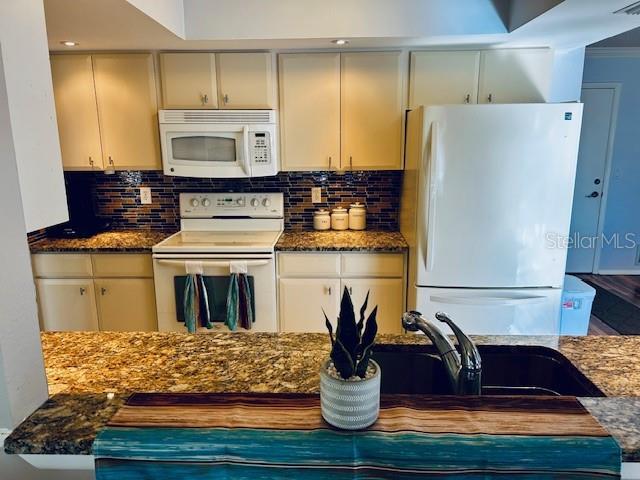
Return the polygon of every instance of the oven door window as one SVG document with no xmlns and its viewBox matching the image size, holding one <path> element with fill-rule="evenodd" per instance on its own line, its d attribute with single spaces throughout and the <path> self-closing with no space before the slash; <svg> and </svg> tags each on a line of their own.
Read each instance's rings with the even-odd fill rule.
<svg viewBox="0 0 640 480">
<path fill-rule="evenodd" d="M 237 143 L 235 137 L 208 135 L 192 135 L 190 136 L 177 136 L 170 139 L 171 143 L 172 159 L 180 161 L 198 162 L 211 163 L 235 163 L 237 160 Z"/>
<path fill-rule="evenodd" d="M 209 302 L 210 316 L 212 322 L 225 322 L 227 309 L 227 297 L 229 289 L 230 277 L 228 276 L 203 276 Z M 177 322 L 184 323 L 184 296 L 186 276 L 174 276 L 174 288 L 176 304 Z M 252 311 L 255 312 L 255 299 L 254 276 L 248 276 L 249 287 L 251 295 L 251 301 Z"/>
</svg>

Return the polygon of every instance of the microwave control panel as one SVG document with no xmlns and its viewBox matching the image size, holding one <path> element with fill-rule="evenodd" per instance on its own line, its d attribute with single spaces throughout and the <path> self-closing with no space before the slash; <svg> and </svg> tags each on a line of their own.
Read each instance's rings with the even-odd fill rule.
<svg viewBox="0 0 640 480">
<path fill-rule="evenodd" d="M 269 132 L 261 131 L 249 133 L 249 145 L 252 164 L 271 164 L 271 140 Z"/>
</svg>

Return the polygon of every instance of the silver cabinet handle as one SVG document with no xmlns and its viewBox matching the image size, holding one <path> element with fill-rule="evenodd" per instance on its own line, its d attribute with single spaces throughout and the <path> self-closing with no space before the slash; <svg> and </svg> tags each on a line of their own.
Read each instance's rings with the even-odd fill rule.
<svg viewBox="0 0 640 480">
<path fill-rule="evenodd" d="M 465 97 L 464 103 L 465 102 L 467 104 L 471 103 L 470 102 L 470 94 L 467 94 Z"/>
<path fill-rule="evenodd" d="M 208 102 L 208 96 L 207 94 L 203 94 L 202 96 L 201 94 L 201 100 L 203 105 L 207 104 Z"/>
<path fill-rule="evenodd" d="M 110 155 L 108 158 L 108 163 L 112 166 L 114 166 L 114 161 Z"/>
<path fill-rule="evenodd" d="M 229 98 L 228 94 L 224 94 L 223 97 L 223 101 L 225 104 L 229 103 Z"/>
<path fill-rule="evenodd" d="M 329 286 L 327 289 L 328 295 L 332 295 L 332 287 Z"/>
<path fill-rule="evenodd" d="M 80 294 L 82 297 L 86 291 L 86 289 L 82 287 L 80 287 L 79 292 L 80 290 Z"/>
<path fill-rule="evenodd" d="M 348 287 L 349 294 L 352 296 L 353 294 L 353 289 L 352 287 Z"/>
<path fill-rule="evenodd" d="M 89 164 L 92 168 L 94 166 L 94 162 L 91 156 L 89 156 Z"/>
<path fill-rule="evenodd" d="M 328 167 L 330 171 L 332 167 L 332 156 L 329 156 L 328 159 Z"/>
<path fill-rule="evenodd" d="M 104 287 L 102 287 L 101 290 L 101 295 L 103 295 L 103 296 L 107 293 L 107 289 Z"/>
<path fill-rule="evenodd" d="M 350 170 L 353 170 L 353 161 L 352 156 L 349 156 Z"/>
<path fill-rule="evenodd" d="M 492 103 L 493 99 L 492 93 L 490 93 L 487 98 L 488 102 L 491 103 Z"/>
</svg>

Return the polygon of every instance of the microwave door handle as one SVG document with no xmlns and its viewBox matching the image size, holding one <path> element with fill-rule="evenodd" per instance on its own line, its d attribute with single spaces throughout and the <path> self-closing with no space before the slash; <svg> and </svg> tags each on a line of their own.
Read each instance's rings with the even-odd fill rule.
<svg viewBox="0 0 640 480">
<path fill-rule="evenodd" d="M 248 126 L 244 125 L 243 128 L 243 163 L 242 167 L 245 174 L 250 177 L 251 175 L 251 170 L 249 156 L 249 135 Z"/>
<path fill-rule="evenodd" d="M 230 264 L 234 261 L 205 261 L 201 262 L 203 267 L 217 267 L 230 268 Z M 168 260 L 162 259 L 157 261 L 163 265 L 168 265 L 181 266 L 185 267 L 185 260 Z M 269 262 L 269 260 L 245 261 L 238 259 L 237 261 L 241 262 L 246 263 L 248 267 L 254 267 L 267 265 Z"/>
</svg>

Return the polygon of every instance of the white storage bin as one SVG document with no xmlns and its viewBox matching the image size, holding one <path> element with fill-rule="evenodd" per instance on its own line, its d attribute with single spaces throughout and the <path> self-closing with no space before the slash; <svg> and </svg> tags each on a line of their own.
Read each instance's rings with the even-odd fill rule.
<svg viewBox="0 0 640 480">
<path fill-rule="evenodd" d="M 566 275 L 564 285 L 562 299 L 560 333 L 562 335 L 587 335 L 592 307 L 596 292 L 594 288 L 582 281 L 577 277 Z"/>
</svg>

